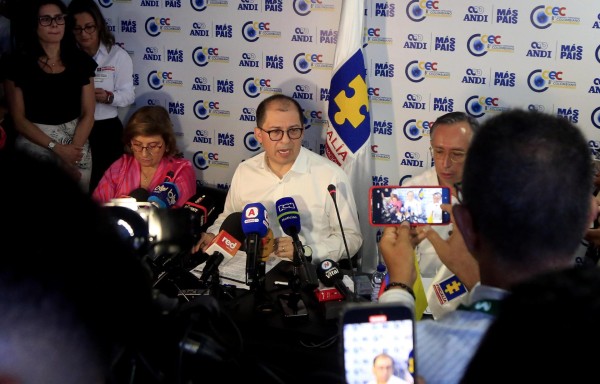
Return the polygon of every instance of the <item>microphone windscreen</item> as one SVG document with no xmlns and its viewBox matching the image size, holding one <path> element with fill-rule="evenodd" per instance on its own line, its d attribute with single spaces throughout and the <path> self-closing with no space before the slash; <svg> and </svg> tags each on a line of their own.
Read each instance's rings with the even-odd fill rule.
<svg viewBox="0 0 600 384">
<path fill-rule="evenodd" d="M 266 236 L 269 229 L 269 224 L 267 211 L 263 204 L 259 203 L 252 203 L 246 205 L 242 213 L 242 229 L 245 235 L 254 234 L 258 234 L 260 238 Z"/>
<path fill-rule="evenodd" d="M 163 182 L 155 187 L 155 188 L 150 194 L 148 201 L 154 204 L 160 208 L 169 208 L 175 205 L 179 197 L 179 192 L 177 187 L 175 183 L 169 182 Z"/>
<path fill-rule="evenodd" d="M 343 274 L 339 269 L 336 262 L 330 259 L 324 259 L 319 265 L 317 269 L 317 274 L 319 279 L 325 286 L 330 287 L 334 287 L 336 280 L 343 280 Z"/>
<path fill-rule="evenodd" d="M 285 233 L 290 236 L 299 233 L 301 228 L 300 218 L 298 210 L 295 202 L 293 198 L 289 197 L 283 197 L 276 201 L 277 218 L 284 232 Z"/>
<path fill-rule="evenodd" d="M 336 193 L 336 189 L 335 185 L 331 184 L 329 184 L 328 188 L 328 192 L 329 192 L 331 196 L 335 198 Z"/>
<path fill-rule="evenodd" d="M 220 227 L 220 231 L 225 231 L 236 239 L 240 241 L 242 245 L 240 250 L 245 251 L 244 242 L 246 237 L 243 231 L 242 226 L 242 212 L 234 212 L 229 215 L 223 222 Z"/>
<path fill-rule="evenodd" d="M 147 202 L 150 196 L 150 192 L 143 188 L 136 188 L 130 192 L 128 196 L 135 199 L 138 202 Z"/>
<path fill-rule="evenodd" d="M 198 218 L 200 226 L 202 227 L 206 225 L 210 215 L 212 214 L 216 206 L 214 199 L 207 196 L 203 194 L 199 194 L 194 196 L 187 201 L 183 206 L 183 208 L 189 210 Z"/>
</svg>

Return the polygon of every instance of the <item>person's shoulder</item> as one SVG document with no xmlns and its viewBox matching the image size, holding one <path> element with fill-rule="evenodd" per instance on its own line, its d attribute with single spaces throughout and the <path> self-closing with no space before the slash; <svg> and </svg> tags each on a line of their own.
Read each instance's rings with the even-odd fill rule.
<svg viewBox="0 0 600 384">
<path fill-rule="evenodd" d="M 119 58 L 120 59 L 127 59 L 130 61 L 132 61 L 130 54 L 123 48 L 119 45 L 115 43 L 110 48 L 106 46 L 105 47 L 107 54 L 112 55 Z"/>
<path fill-rule="evenodd" d="M 72 67 L 79 70 L 79 72 L 87 76 L 89 73 L 89 71 L 95 71 L 98 65 L 96 61 L 89 55 L 80 49 L 71 49 L 68 55 L 71 59 L 69 61 Z"/>
<path fill-rule="evenodd" d="M 236 169 L 236 171 L 245 169 L 246 168 L 255 168 L 261 166 L 264 164 L 265 152 L 263 151 L 259 153 L 258 153 L 247 159 L 239 163 Z"/>
<path fill-rule="evenodd" d="M 317 165 L 329 168 L 336 173 L 340 172 L 345 173 L 341 167 L 337 164 L 328 158 L 324 156 L 318 154 L 309 149 L 302 147 L 301 155 L 306 156 L 311 165 Z"/>
<path fill-rule="evenodd" d="M 126 153 L 124 154 L 123 154 L 110 165 L 109 168 L 112 172 L 120 172 L 120 170 L 129 168 L 135 160 L 134 156 Z"/>
<path fill-rule="evenodd" d="M 430 185 L 438 185 L 437 175 L 435 169 L 436 168 L 430 168 L 410 178 L 410 179 L 403 183 L 403 186 Z"/>
</svg>

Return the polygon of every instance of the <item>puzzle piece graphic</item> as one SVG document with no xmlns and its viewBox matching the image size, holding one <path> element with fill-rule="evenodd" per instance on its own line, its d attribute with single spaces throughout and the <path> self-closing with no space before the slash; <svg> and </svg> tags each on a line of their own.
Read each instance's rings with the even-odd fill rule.
<svg viewBox="0 0 600 384">
<path fill-rule="evenodd" d="M 339 125 L 342 125 L 347 119 L 354 128 L 358 127 L 366 117 L 361 112 L 361 106 L 364 106 L 368 113 L 368 106 L 367 85 L 360 75 L 358 75 L 349 83 L 349 87 L 354 89 L 354 95 L 350 98 L 348 98 L 345 90 L 340 92 L 334 99 L 336 104 L 341 110 L 334 115 L 335 122 Z"/>
</svg>

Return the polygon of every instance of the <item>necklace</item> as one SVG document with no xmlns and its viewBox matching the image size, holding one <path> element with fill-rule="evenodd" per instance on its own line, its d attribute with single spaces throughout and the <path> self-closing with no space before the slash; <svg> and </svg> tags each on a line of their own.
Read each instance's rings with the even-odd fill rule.
<svg viewBox="0 0 600 384">
<path fill-rule="evenodd" d="M 42 65 L 49 67 L 50 70 L 53 74 L 55 68 L 57 64 L 61 64 L 62 63 L 60 59 L 61 58 L 51 59 L 48 57 L 41 57 L 38 59 Z"/>
<path fill-rule="evenodd" d="M 152 177 L 154 175 L 155 171 L 154 169 L 151 169 L 149 175 L 141 171 L 141 174 L 143 178 L 144 182 L 148 182 Z"/>
</svg>

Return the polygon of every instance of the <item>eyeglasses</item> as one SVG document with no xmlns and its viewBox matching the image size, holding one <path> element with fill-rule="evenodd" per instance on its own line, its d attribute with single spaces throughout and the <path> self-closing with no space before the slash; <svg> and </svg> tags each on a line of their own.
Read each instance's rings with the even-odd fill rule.
<svg viewBox="0 0 600 384">
<path fill-rule="evenodd" d="M 457 151 L 455 150 L 450 152 L 448 156 L 451 162 L 457 164 L 464 163 L 467 153 L 464 151 Z M 435 148 L 430 147 L 431 154 L 434 159 L 434 161 L 438 161 L 442 160 L 446 153 L 444 149 L 440 148 Z"/>
<path fill-rule="evenodd" d="M 91 34 L 95 32 L 97 27 L 95 24 L 93 25 L 87 25 L 84 27 L 74 27 L 73 29 L 73 33 L 77 34 L 81 34 L 84 30 L 87 34 Z"/>
<path fill-rule="evenodd" d="M 299 139 L 302 135 L 304 128 L 291 128 L 286 131 L 280 129 L 268 130 L 268 131 L 258 127 L 262 131 L 267 133 L 271 141 L 280 141 L 283 137 L 284 132 L 287 132 L 288 137 L 291 139 Z"/>
<path fill-rule="evenodd" d="M 51 22 L 56 22 L 57 25 L 65 25 L 66 15 L 62 14 L 52 17 L 48 15 L 38 16 L 38 21 L 41 26 L 49 26 L 53 23 Z"/>
<path fill-rule="evenodd" d="M 463 199 L 462 190 L 462 182 L 458 182 L 453 185 L 456 192 L 456 196 L 459 204 L 462 204 L 462 197 Z"/>
<path fill-rule="evenodd" d="M 150 144 L 147 146 L 142 146 L 141 144 L 135 143 L 131 143 L 131 147 L 134 152 L 143 152 L 144 149 L 148 150 L 151 153 L 155 153 L 159 151 L 163 146 L 163 144 L 158 144 L 154 143 Z"/>
</svg>

